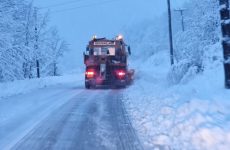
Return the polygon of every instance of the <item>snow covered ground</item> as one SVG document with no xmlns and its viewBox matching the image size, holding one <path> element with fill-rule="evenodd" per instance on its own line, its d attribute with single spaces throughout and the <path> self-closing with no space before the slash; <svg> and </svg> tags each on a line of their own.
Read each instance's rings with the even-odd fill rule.
<svg viewBox="0 0 230 150">
<path fill-rule="evenodd" d="M 9 149 L 34 128 L 45 118 L 52 112 L 62 106 L 77 94 L 83 91 L 83 88 L 77 88 L 82 85 L 82 80 L 84 76 L 70 75 L 66 75 L 61 77 L 50 77 L 20 81 L 9 82 L 0 84 L 0 128 L 0 147 L 4 149 Z"/>
<path fill-rule="evenodd" d="M 134 85 L 127 89 L 128 94 L 124 101 L 130 115 L 135 128 L 136 128 L 146 149 L 151 149 L 155 148 L 164 149 L 203 150 L 228 150 L 230 146 L 230 100 L 230 91 L 224 89 L 223 76 L 223 69 L 221 65 L 208 69 L 203 73 L 196 76 L 187 83 L 181 83 L 177 85 L 170 85 L 168 80 L 169 62 L 169 57 L 166 52 L 161 51 L 151 57 L 151 58 L 144 62 L 134 62 L 137 70 L 136 77 Z"/>
<path fill-rule="evenodd" d="M 188 82 L 181 83 L 177 85 L 170 85 L 168 79 L 169 63 L 168 54 L 164 51 L 160 51 L 145 61 L 141 60 L 135 60 L 133 66 L 136 70 L 136 78 L 134 84 L 124 91 L 124 102 L 135 129 L 144 144 L 145 149 L 168 149 L 205 150 L 228 150 L 230 146 L 230 103 L 229 99 L 230 95 L 230 91 L 224 89 L 223 84 L 223 69 L 221 65 L 208 69 L 203 73 L 194 77 Z M 21 126 L 12 132 L 7 133 L 5 140 L 1 140 L 0 145 L 5 145 L 9 140 L 14 139 L 11 144 L 15 144 L 15 137 L 19 138 L 25 135 L 43 119 L 54 110 L 61 106 L 76 95 L 76 89 L 79 89 L 79 93 L 85 91 L 83 87 L 83 75 L 79 76 L 75 75 L 67 75 L 60 77 L 53 77 L 21 81 L 17 81 L 0 84 L 0 102 L 5 105 L 0 106 L 1 112 L 9 112 L 4 114 L 0 114 L 0 125 L 5 125 L 8 121 L 10 125 L 5 131 L 1 130 L 3 135 L 14 126 L 14 122 L 26 122 Z M 29 112 L 34 112 L 34 120 L 24 111 Z M 37 109 L 46 106 L 50 105 L 38 113 Z M 73 88 L 73 81 L 81 88 Z M 31 101 L 32 96 L 38 97 Z M 24 131 L 22 135 L 20 137 L 20 131 Z M 22 116 L 20 119 L 16 116 Z M 28 98 L 24 97 L 28 94 Z M 14 96 L 8 99 L 9 96 Z M 47 101 L 42 100 L 47 98 Z"/>
<path fill-rule="evenodd" d="M 19 94 L 23 94 L 28 93 L 32 91 L 50 86 L 54 85 L 70 83 L 75 82 L 80 82 L 82 85 L 82 81 L 84 77 L 83 73 L 81 76 L 80 76 L 76 74 L 71 74 L 73 75 L 67 75 L 55 77 L 47 77 L 38 79 L 34 79 L 18 80 L 11 82 L 0 83 L 0 99 L 1 101 L 1 97 L 6 97 L 15 95 Z"/>
<path fill-rule="evenodd" d="M 86 90 L 84 87 L 84 76 L 77 78 L 80 74 L 72 76 L 67 76 L 26 81 L 19 81 L 11 83 L 11 89 L 9 85 L 6 90 L 8 91 L 12 90 L 9 96 L 0 98 L 0 145 L 1 149 L 8 150 L 20 149 L 27 150 L 38 150 L 45 149 L 49 150 L 53 149 L 58 150 L 66 149 L 97 150 L 142 150 L 142 146 L 131 123 L 124 106 L 122 102 L 123 96 L 123 90 L 108 90 L 104 89 Z M 13 92 L 13 88 L 15 85 L 22 90 Z M 33 84 L 32 88 L 28 88 L 29 84 Z"/>
</svg>

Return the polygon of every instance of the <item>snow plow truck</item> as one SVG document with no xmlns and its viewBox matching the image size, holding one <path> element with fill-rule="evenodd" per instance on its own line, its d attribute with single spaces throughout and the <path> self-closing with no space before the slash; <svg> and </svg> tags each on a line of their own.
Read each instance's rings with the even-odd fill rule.
<svg viewBox="0 0 230 150">
<path fill-rule="evenodd" d="M 131 55 L 131 51 L 130 46 L 126 45 L 121 34 L 115 38 L 111 40 L 104 38 L 98 38 L 94 36 L 87 46 L 86 50 L 84 53 L 84 63 L 86 67 L 85 74 L 85 88 L 87 89 L 94 88 L 98 86 L 108 86 L 118 88 L 124 88 L 128 85 L 132 83 L 134 74 L 134 69 L 128 70 L 128 65 L 127 61 L 128 55 Z"/>
</svg>

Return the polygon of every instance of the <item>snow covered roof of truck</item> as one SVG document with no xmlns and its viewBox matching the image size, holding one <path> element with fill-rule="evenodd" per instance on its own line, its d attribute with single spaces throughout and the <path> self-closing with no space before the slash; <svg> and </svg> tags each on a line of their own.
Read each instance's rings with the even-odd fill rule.
<svg viewBox="0 0 230 150">
<path fill-rule="evenodd" d="M 123 36 L 121 35 L 117 36 L 115 37 L 117 38 L 112 39 L 102 38 L 98 38 L 95 36 L 92 37 L 94 38 L 90 41 L 89 42 L 89 47 L 99 47 L 103 46 L 101 47 L 108 46 L 113 46 L 117 47 L 117 48 L 121 46 L 121 45 L 126 46 L 126 45 L 123 40 Z"/>
</svg>

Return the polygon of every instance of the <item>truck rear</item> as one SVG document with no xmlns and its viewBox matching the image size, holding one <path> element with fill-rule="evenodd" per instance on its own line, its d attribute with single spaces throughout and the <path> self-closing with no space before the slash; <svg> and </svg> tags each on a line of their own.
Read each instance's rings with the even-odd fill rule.
<svg viewBox="0 0 230 150">
<path fill-rule="evenodd" d="M 84 62 L 86 67 L 85 74 L 85 88 L 89 89 L 90 88 L 94 88 L 98 86 L 105 85 L 111 86 L 114 87 L 125 87 L 131 83 L 133 79 L 134 71 L 135 70 L 128 70 L 127 59 L 128 57 L 131 53 L 130 47 L 126 45 L 124 41 L 122 36 L 118 35 L 115 39 L 110 40 L 105 38 L 99 38 L 93 37 L 93 38 L 89 43 L 86 48 L 86 52 L 84 52 Z"/>
</svg>

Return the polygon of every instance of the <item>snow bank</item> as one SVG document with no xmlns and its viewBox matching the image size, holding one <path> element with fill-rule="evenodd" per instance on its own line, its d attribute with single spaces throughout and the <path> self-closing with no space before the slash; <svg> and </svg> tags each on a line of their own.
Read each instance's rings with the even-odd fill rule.
<svg viewBox="0 0 230 150">
<path fill-rule="evenodd" d="M 127 31 L 128 41 L 134 49 L 133 52 L 133 65 L 136 70 L 136 77 L 134 85 L 127 89 L 124 101 L 131 117 L 134 125 L 143 141 L 146 149 L 153 149 L 196 150 L 228 150 L 230 146 L 230 100 L 230 91 L 224 88 L 223 61 L 223 57 L 221 41 L 221 34 L 218 8 L 220 3 L 214 0 L 195 0 L 187 2 L 184 6 L 186 8 L 185 17 L 185 32 L 181 32 L 181 23 L 175 11 L 172 18 L 174 45 L 174 53 L 175 65 L 170 68 L 169 63 L 168 29 L 166 21 L 162 18 L 167 18 L 165 13 L 160 19 L 155 17 L 154 22 L 144 22 L 139 24 L 139 26 L 133 26 Z"/>
<path fill-rule="evenodd" d="M 189 81 L 175 85 L 169 84 L 167 77 L 169 69 L 169 59 L 168 52 L 162 51 L 154 55 L 149 59 L 139 65 L 139 62 L 135 62 L 137 71 L 136 79 L 134 85 L 125 91 L 128 93 L 124 100 L 125 103 L 134 125 L 143 141 L 146 149 L 152 149 L 156 148 L 163 149 L 168 149 L 205 150 L 228 150 L 230 146 L 230 103 L 229 99 L 230 95 L 230 91 L 224 89 L 223 69 L 222 64 L 218 64 L 214 67 L 207 68 L 203 73 L 195 76 Z"/>
<path fill-rule="evenodd" d="M 59 84 L 63 84 L 75 82 L 75 83 L 80 82 L 82 82 L 84 76 L 81 74 L 72 74 L 74 75 L 69 75 L 54 77 L 47 77 L 38 79 L 34 79 L 18 80 L 12 82 L 0 83 L 0 98 L 2 97 L 6 97 L 18 94 L 22 94 L 27 93 L 33 90 L 41 88 L 45 88 L 45 87 Z"/>
</svg>

